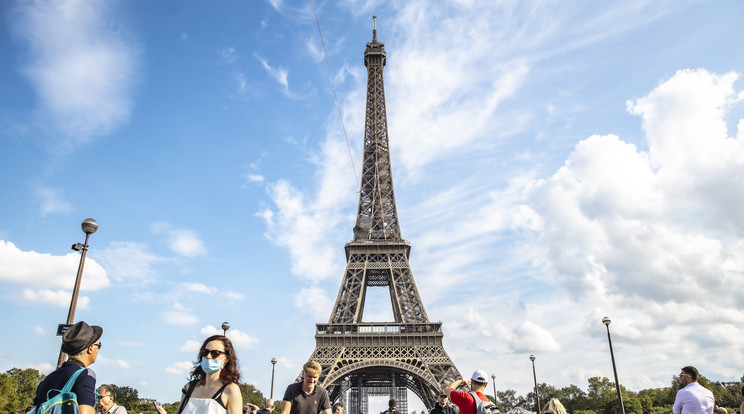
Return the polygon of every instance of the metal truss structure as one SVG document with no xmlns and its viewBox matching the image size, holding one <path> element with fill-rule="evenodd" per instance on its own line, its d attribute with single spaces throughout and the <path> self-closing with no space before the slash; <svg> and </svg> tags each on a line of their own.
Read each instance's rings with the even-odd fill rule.
<svg viewBox="0 0 744 414">
<path fill-rule="evenodd" d="M 401 238 L 392 182 L 384 92 L 383 69 L 386 63 L 385 44 L 378 42 L 375 26 L 372 42 L 367 43 L 364 58 L 368 73 L 363 163 L 358 214 L 352 241 L 345 245 L 347 264 L 344 278 L 327 324 L 316 324 L 316 347 L 310 359 L 319 363 L 323 369 L 318 382 L 328 390 L 332 401 L 343 401 L 349 414 L 369 413 L 368 397 L 385 395 L 398 400 L 398 411 L 407 412 L 407 390 L 413 391 L 428 407 L 434 406 L 438 394 L 449 383 L 461 377 L 442 344 L 441 322 L 430 322 L 418 292 L 409 264 L 411 244 Z M 393 310 L 394 322 L 362 322 L 367 287 L 388 287 Z"/>
</svg>

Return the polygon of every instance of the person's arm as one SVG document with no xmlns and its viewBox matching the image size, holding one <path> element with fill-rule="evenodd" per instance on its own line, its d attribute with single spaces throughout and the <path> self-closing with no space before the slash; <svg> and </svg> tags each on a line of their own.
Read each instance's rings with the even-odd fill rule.
<svg viewBox="0 0 744 414">
<path fill-rule="evenodd" d="M 228 385 L 224 391 L 224 395 L 227 401 L 226 402 L 227 414 L 242 414 L 243 406 L 242 396 L 238 384 L 233 383 Z"/>
<path fill-rule="evenodd" d="M 78 405 L 78 409 L 80 414 L 95 414 L 95 409 L 93 406 L 87 405 Z"/>
<path fill-rule="evenodd" d="M 467 382 L 465 380 L 459 379 L 452 382 L 446 387 L 444 391 L 447 395 L 451 402 L 452 399 L 450 395 L 450 393 L 460 386 L 460 384 L 465 383 L 466 387 L 467 386 Z"/>
<path fill-rule="evenodd" d="M 282 409 L 281 414 L 289 414 L 291 410 L 292 403 L 289 401 L 283 401 L 282 405 Z"/>
<path fill-rule="evenodd" d="M 683 390 L 679 390 L 681 391 L 678 391 L 673 406 L 673 413 L 676 414 L 681 414 L 683 402 L 684 395 Z"/>
</svg>

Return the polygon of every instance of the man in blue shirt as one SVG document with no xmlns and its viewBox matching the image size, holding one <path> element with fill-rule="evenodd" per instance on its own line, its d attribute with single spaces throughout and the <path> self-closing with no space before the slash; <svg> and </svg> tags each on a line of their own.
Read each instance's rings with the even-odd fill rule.
<svg viewBox="0 0 744 414">
<path fill-rule="evenodd" d="M 100 326 L 91 326 L 82 321 L 71 326 L 62 337 L 62 351 L 68 355 L 69 359 L 58 368 L 47 376 L 38 386 L 33 404 L 37 406 L 48 399 L 47 395 L 48 391 L 62 389 L 72 375 L 80 369 L 86 369 L 78 377 L 71 390 L 76 394 L 80 414 L 95 414 L 95 386 L 96 380 L 95 373 L 88 366 L 95 362 L 102 344 L 99 340 L 103 331 Z M 48 397 L 53 397 L 56 393 L 51 393 Z"/>
</svg>

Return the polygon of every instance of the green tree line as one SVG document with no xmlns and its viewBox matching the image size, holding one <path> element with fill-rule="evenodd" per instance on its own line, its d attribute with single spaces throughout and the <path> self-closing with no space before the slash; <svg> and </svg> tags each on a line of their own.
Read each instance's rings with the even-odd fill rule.
<svg viewBox="0 0 744 414">
<path fill-rule="evenodd" d="M 586 391 L 573 384 L 562 388 L 557 388 L 545 383 L 538 384 L 539 401 L 543 406 L 550 398 L 558 398 L 570 414 L 620 414 L 615 384 L 606 377 L 593 377 L 588 379 L 588 386 Z M 0 374 L 0 414 L 16 413 L 24 413 L 32 403 L 37 386 L 46 377 L 34 369 L 22 369 L 14 368 Z M 621 386 L 621 393 L 626 413 L 645 414 L 667 414 L 671 412 L 677 391 L 683 386 L 675 375 L 669 387 L 645 389 L 637 392 L 629 391 Z M 117 393 L 117 404 L 125 407 L 130 414 L 156 414 L 151 402 L 140 399 L 138 391 L 132 387 L 107 384 Z M 699 383 L 712 391 L 719 406 L 727 408 L 730 412 L 742 403 L 741 385 L 724 386 L 710 381 L 701 375 Z M 535 412 L 535 393 L 531 392 L 524 396 L 518 395 L 515 390 L 508 389 L 504 391 L 496 391 L 496 403 L 504 413 L 518 406 Z M 251 384 L 240 384 L 243 401 L 252 403 L 263 408 L 265 396 Z M 179 401 L 162 404 L 168 413 L 173 414 L 176 410 Z M 281 404 L 277 404 L 273 413 L 280 414 Z"/>
</svg>

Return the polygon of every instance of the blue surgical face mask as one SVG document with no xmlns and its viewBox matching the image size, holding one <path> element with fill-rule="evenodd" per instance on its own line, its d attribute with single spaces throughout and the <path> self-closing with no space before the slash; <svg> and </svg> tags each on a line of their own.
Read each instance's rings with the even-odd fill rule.
<svg viewBox="0 0 744 414">
<path fill-rule="evenodd" d="M 222 362 L 217 359 L 209 359 L 203 356 L 200 363 L 201 368 L 208 374 L 211 374 L 221 370 L 222 368 Z"/>
</svg>

